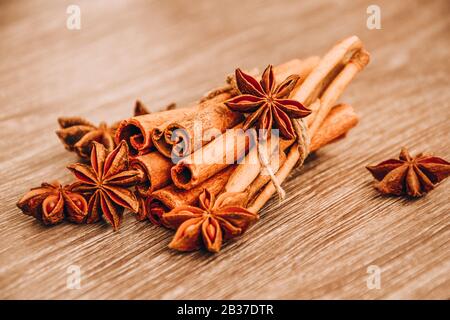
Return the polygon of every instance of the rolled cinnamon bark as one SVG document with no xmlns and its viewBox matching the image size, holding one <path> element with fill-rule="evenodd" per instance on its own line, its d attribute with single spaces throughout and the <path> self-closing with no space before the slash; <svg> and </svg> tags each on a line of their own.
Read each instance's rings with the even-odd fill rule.
<svg viewBox="0 0 450 320">
<path fill-rule="evenodd" d="M 152 137 L 153 144 L 164 156 L 170 157 L 175 153 L 176 157 L 186 156 L 202 147 L 212 140 L 219 134 L 225 132 L 225 130 L 233 127 L 244 120 L 242 113 L 232 111 L 222 103 L 233 96 L 229 91 L 221 94 L 214 98 L 218 104 L 210 103 L 200 111 L 184 118 L 170 123 L 154 130 Z M 299 85 L 314 68 L 320 59 L 314 56 L 304 60 L 294 59 L 275 67 L 274 72 L 277 81 L 281 81 L 293 74 L 297 74 L 300 76 Z M 182 146 L 181 150 L 174 150 L 175 146 L 179 147 Z M 207 132 L 214 133 L 210 135 Z"/>
<path fill-rule="evenodd" d="M 173 165 L 170 159 L 163 156 L 158 151 L 154 151 L 147 154 L 135 157 L 130 160 L 130 165 L 133 169 L 137 169 L 143 171 L 143 177 L 141 182 L 136 185 L 136 191 L 142 196 L 148 196 L 153 190 L 157 190 L 171 184 L 170 170 Z"/>
<path fill-rule="evenodd" d="M 329 50 L 314 69 L 308 76 L 303 83 L 294 93 L 292 97 L 307 106 L 312 106 L 313 112 L 305 119 L 309 127 L 309 135 L 313 136 L 347 86 L 357 73 L 359 73 L 369 62 L 369 53 L 363 49 L 361 40 L 356 36 L 351 36 L 341 41 Z"/>
<path fill-rule="evenodd" d="M 332 109 L 318 130 L 313 136 L 311 140 L 310 148 L 310 152 L 314 152 L 324 146 L 334 142 L 339 139 L 345 136 L 347 132 L 358 124 L 359 119 L 353 108 L 347 104 L 339 104 L 332 108 Z"/>
<path fill-rule="evenodd" d="M 173 151 L 179 157 L 186 156 L 212 140 L 215 136 L 206 137 L 204 134 L 213 129 L 215 135 L 221 134 L 227 129 L 233 127 L 244 120 L 244 116 L 240 113 L 232 111 L 222 103 L 231 97 L 231 93 L 223 93 L 210 100 L 203 102 L 203 107 L 197 112 L 178 120 L 172 121 L 161 128 L 155 129 L 152 135 L 152 140 L 155 147 L 166 157 L 171 157 Z M 176 145 L 179 150 L 173 150 Z"/>
<path fill-rule="evenodd" d="M 141 155 L 149 151 L 152 146 L 151 134 L 153 129 L 169 121 L 189 115 L 196 112 L 196 108 L 184 108 L 180 109 L 176 109 L 158 112 L 134 117 L 121 121 L 117 130 L 115 138 L 117 144 L 122 140 L 125 140 L 128 145 L 130 154 L 132 156 L 136 156 L 140 153 Z"/>
<path fill-rule="evenodd" d="M 176 207 L 184 205 L 195 205 L 198 197 L 204 189 L 208 189 L 212 194 L 217 195 L 221 191 L 227 182 L 235 167 L 236 166 L 229 166 L 217 174 L 196 187 L 188 190 L 179 189 L 173 184 L 153 192 L 147 199 L 145 203 L 148 217 L 154 224 L 161 225 L 161 217 L 163 213 L 167 212 Z"/>
<path fill-rule="evenodd" d="M 320 57 L 316 56 L 311 56 L 304 59 L 293 59 L 289 61 L 274 67 L 274 74 L 276 83 L 280 83 L 288 77 L 293 74 L 298 74 L 299 78 L 297 85 L 302 83 L 317 65 L 320 61 Z"/>
<path fill-rule="evenodd" d="M 228 166 L 235 163 L 246 154 L 250 145 L 251 137 L 249 133 L 242 130 L 242 125 L 238 125 L 224 133 L 213 141 L 202 148 L 196 151 L 176 164 L 171 170 L 171 174 L 172 180 L 177 187 L 182 189 L 189 190 L 221 171 Z"/>
<path fill-rule="evenodd" d="M 351 81 L 368 63 L 370 58 L 368 52 L 362 49 L 362 50 L 356 52 L 342 70 L 330 84 L 320 98 L 320 106 L 309 129 L 310 136 L 313 136 L 319 127 L 320 127 L 330 111 L 347 86 Z"/>
<path fill-rule="evenodd" d="M 362 49 L 362 41 L 356 36 L 351 36 L 339 42 L 329 50 L 314 69 L 308 76 L 300 87 L 295 91 L 291 97 L 292 99 L 297 100 L 308 106 L 316 100 L 328 85 L 340 71 L 343 67 L 352 58 L 354 54 Z"/>
<path fill-rule="evenodd" d="M 188 190 L 193 188 L 225 168 L 230 165 L 235 163 L 245 155 L 249 148 L 252 140 L 251 131 L 244 132 L 242 129 L 242 124 L 239 125 L 229 130 L 202 148 L 196 151 L 180 161 L 171 169 L 171 175 L 173 183 L 179 188 Z"/>
</svg>

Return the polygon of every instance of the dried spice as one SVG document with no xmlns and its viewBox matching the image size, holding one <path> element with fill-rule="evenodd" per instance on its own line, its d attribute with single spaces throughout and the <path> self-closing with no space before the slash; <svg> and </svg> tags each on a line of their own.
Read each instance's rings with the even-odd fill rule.
<svg viewBox="0 0 450 320">
<path fill-rule="evenodd" d="M 169 209 L 163 205 L 160 201 L 156 201 L 151 197 L 149 197 L 146 202 L 146 206 L 148 215 L 148 219 L 155 225 L 160 226 L 164 225 L 163 216 L 164 213 L 169 211 Z"/>
<path fill-rule="evenodd" d="M 146 204 L 146 197 L 142 196 L 138 191 L 135 191 L 135 195 L 139 203 L 139 208 L 135 216 L 136 220 L 141 221 L 145 220 L 148 216 Z"/>
<path fill-rule="evenodd" d="M 237 87 L 241 94 L 226 101 L 225 103 L 231 110 L 246 113 L 251 113 L 244 122 L 243 129 L 245 130 L 252 126 L 257 122 L 257 128 L 269 130 L 273 127 L 278 128 L 281 136 L 287 139 L 292 139 L 296 136 L 291 119 L 306 117 L 312 112 L 297 100 L 287 99 L 295 87 L 299 77 L 296 75 L 292 75 L 287 78 L 280 84 L 276 87 L 272 64 L 265 69 L 260 82 L 250 75 L 246 74 L 242 70 L 238 68 L 235 73 Z"/>
<path fill-rule="evenodd" d="M 81 193 L 90 195 L 88 206 L 89 221 L 97 220 L 101 217 L 113 226 L 113 230 L 118 230 L 120 226 L 125 208 L 138 212 L 139 206 L 139 202 L 134 193 L 126 188 L 136 184 L 142 177 L 142 172 L 129 169 L 128 148 L 123 140 L 109 155 L 106 149 L 101 143 L 94 142 L 91 154 L 91 165 L 78 163 L 68 166 L 68 167 L 79 181 L 74 183 L 73 190 Z"/>
<path fill-rule="evenodd" d="M 259 218 L 258 214 L 249 211 L 241 206 L 242 201 L 241 196 L 245 198 L 245 194 L 233 193 L 225 193 L 221 195 L 215 200 L 214 195 L 205 189 L 199 197 L 199 207 L 189 206 L 180 206 L 167 213 L 164 213 L 162 218 L 164 225 L 177 230 L 175 235 L 168 247 L 181 251 L 191 251 L 200 248 L 202 244 L 211 252 L 218 252 L 221 247 L 223 239 L 230 239 L 243 234 L 248 227 Z"/>
<path fill-rule="evenodd" d="M 146 106 L 139 100 L 136 100 L 134 111 L 134 116 L 138 116 L 148 114 L 150 114 L 150 112 Z"/>
<path fill-rule="evenodd" d="M 147 219 L 155 225 L 159 226 L 163 225 L 162 216 L 164 212 L 168 212 L 169 210 L 168 208 L 164 208 L 160 202 L 155 200 L 152 196 L 143 196 L 136 190 L 135 194 L 139 202 L 139 209 L 135 217 L 137 221 L 143 221 Z"/>
<path fill-rule="evenodd" d="M 87 210 L 87 203 L 84 197 L 80 194 L 72 191 L 70 186 L 63 187 L 57 182 L 51 183 L 42 183 L 40 187 L 33 188 L 20 199 L 17 205 L 24 213 L 33 217 L 41 221 L 46 225 L 52 225 L 60 222 L 67 216 L 68 220 L 79 223 L 82 223 L 76 217 L 86 216 Z"/>
<path fill-rule="evenodd" d="M 94 141 L 102 144 L 109 152 L 113 150 L 115 146 L 114 139 L 115 132 L 117 128 L 115 124 L 109 128 L 106 123 L 102 122 L 97 126 L 80 117 L 60 117 L 58 120 L 61 129 L 56 131 L 56 133 L 64 145 L 67 150 L 76 152 L 80 158 L 88 159 Z"/>
<path fill-rule="evenodd" d="M 85 159 L 89 159 L 93 141 L 97 142 L 102 144 L 109 153 L 115 148 L 115 134 L 120 122 L 117 122 L 110 126 L 103 122 L 96 126 L 82 117 L 59 117 L 58 121 L 60 128 L 56 133 L 67 150 L 76 152 L 79 157 Z M 147 114 L 149 113 L 148 109 L 141 101 L 137 100 L 135 105 L 134 112 L 134 116 Z"/>
<path fill-rule="evenodd" d="M 389 159 L 373 166 L 366 167 L 379 182 L 374 186 L 383 194 L 404 195 L 408 195 L 412 197 L 420 197 L 433 189 L 441 181 L 450 175 L 450 163 L 441 158 L 426 154 L 419 154 L 415 157 L 411 156 L 406 148 L 402 148 L 398 159 Z"/>
</svg>

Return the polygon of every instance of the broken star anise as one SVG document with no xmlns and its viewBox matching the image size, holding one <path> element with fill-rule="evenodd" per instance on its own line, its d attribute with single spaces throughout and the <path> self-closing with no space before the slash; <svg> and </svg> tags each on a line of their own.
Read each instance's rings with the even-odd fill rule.
<svg viewBox="0 0 450 320">
<path fill-rule="evenodd" d="M 229 239 L 240 235 L 255 221 L 259 218 L 258 214 L 249 211 L 239 205 L 240 201 L 238 193 L 225 193 L 221 195 L 215 200 L 214 195 L 205 189 L 199 197 L 199 207 L 189 206 L 180 206 L 162 215 L 164 225 L 177 230 L 175 235 L 168 247 L 181 251 L 190 251 L 198 249 L 203 244 L 209 252 L 218 252 L 221 247 L 223 239 Z"/>
<path fill-rule="evenodd" d="M 389 159 L 373 166 L 366 167 L 379 182 L 374 186 L 383 194 L 404 195 L 408 195 L 412 197 L 418 197 L 423 195 L 431 190 L 441 181 L 450 175 L 450 163 L 441 158 L 425 154 L 420 154 L 413 158 L 406 148 L 402 148 L 398 159 Z"/>
<path fill-rule="evenodd" d="M 257 128 L 267 130 L 267 135 L 273 127 L 279 129 L 281 136 L 287 139 L 292 139 L 296 136 L 291 119 L 306 117 L 312 112 L 297 100 L 288 99 L 299 78 L 299 75 L 292 75 L 287 78 L 280 84 L 276 87 L 273 68 L 270 64 L 263 73 L 260 83 L 252 76 L 245 73 L 240 69 L 236 69 L 235 76 L 238 89 L 241 94 L 226 101 L 225 103 L 231 110 L 246 113 L 251 113 L 247 118 L 244 123 L 243 129 L 246 130 L 257 122 Z"/>
<path fill-rule="evenodd" d="M 61 222 L 66 216 L 70 221 L 81 223 L 71 217 L 85 216 L 87 211 L 87 203 L 84 197 L 80 194 L 72 191 L 70 186 L 63 187 L 57 182 L 51 183 L 42 183 L 40 187 L 33 188 L 20 199 L 17 205 L 25 214 L 32 216 L 38 220 L 42 221 L 46 225 L 52 225 Z"/>
<path fill-rule="evenodd" d="M 91 221 L 97 220 L 101 217 L 113 226 L 113 230 L 118 230 L 120 226 L 123 216 L 123 211 L 126 208 L 138 213 L 139 203 L 134 193 L 126 188 L 135 185 L 142 177 L 140 171 L 129 169 L 128 148 L 126 143 L 123 140 L 113 151 L 108 154 L 106 148 L 100 143 L 94 142 L 91 154 L 91 164 L 89 165 L 78 163 L 68 166 L 68 167 L 79 181 L 73 184 L 73 190 L 81 193 L 90 195 L 88 206 L 88 219 Z"/>
</svg>

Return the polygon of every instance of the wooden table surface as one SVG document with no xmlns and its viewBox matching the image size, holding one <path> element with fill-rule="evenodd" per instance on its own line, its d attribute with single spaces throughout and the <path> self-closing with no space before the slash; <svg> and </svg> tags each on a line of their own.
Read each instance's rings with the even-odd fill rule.
<svg viewBox="0 0 450 320">
<path fill-rule="evenodd" d="M 0 1 L 0 172 L 1 176 L 0 263 L 0 298 L 161 299 L 308 298 L 450 298 L 449 180 L 425 197 L 413 201 L 395 197 L 382 197 L 372 188 L 372 178 L 363 167 L 397 155 L 401 146 L 408 146 L 413 152 L 430 151 L 450 159 L 450 120 L 449 1 L 375 1 L 381 8 L 381 30 L 369 30 L 366 25 L 368 1 L 62 1 Z M 181 105 L 194 101 L 207 91 L 223 83 L 223 78 L 237 67 L 249 68 L 281 63 L 293 58 L 324 54 L 336 41 L 353 34 L 359 35 L 372 55 L 371 64 L 350 85 L 341 101 L 354 105 L 362 121 L 344 140 L 323 149 L 309 159 L 305 167 L 295 172 L 285 184 L 288 196 L 282 205 L 272 200 L 261 213 L 262 219 L 240 239 L 225 245 L 218 255 L 201 252 L 181 254 L 166 248 L 172 236 L 170 231 L 137 221 L 128 213 L 120 231 L 115 233 L 107 224 L 79 225 L 65 223 L 52 227 L 43 226 L 17 209 L 14 203 L 31 187 L 57 179 L 65 183 L 73 179 L 64 166 L 77 161 L 76 155 L 65 151 L 55 134 L 58 116 L 81 115 L 95 122 L 106 120 L 111 122 L 130 116 L 135 99 L 139 98 L 156 110 L 173 101 Z M 81 7 L 81 30 L 66 29 L 67 6 L 74 3 Z M 380 289 L 367 287 L 368 267 L 374 265 L 381 271 Z M 82 280 L 78 290 L 67 285 L 77 267 Z"/>
</svg>

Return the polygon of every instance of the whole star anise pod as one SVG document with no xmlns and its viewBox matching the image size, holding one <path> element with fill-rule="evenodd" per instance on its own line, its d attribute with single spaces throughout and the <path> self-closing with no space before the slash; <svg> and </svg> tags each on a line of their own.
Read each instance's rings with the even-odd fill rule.
<svg viewBox="0 0 450 320">
<path fill-rule="evenodd" d="M 81 193 L 90 195 L 88 206 L 88 220 L 93 221 L 97 220 L 101 217 L 113 226 L 113 230 L 118 230 L 120 226 L 125 208 L 126 208 L 138 213 L 139 203 L 134 193 L 126 188 L 134 185 L 142 179 L 142 172 L 129 169 L 128 148 L 126 143 L 123 140 L 112 152 L 108 154 L 106 148 L 100 143 L 94 142 L 91 154 L 91 164 L 89 165 L 78 163 L 67 166 L 79 181 L 74 184 L 73 190 Z"/>
<path fill-rule="evenodd" d="M 239 205 L 240 201 L 238 193 L 225 193 L 221 195 L 215 200 L 215 196 L 206 189 L 199 197 L 199 207 L 189 206 L 184 206 L 178 207 L 169 212 L 163 214 L 162 218 L 164 223 L 167 227 L 177 229 L 175 236 L 168 247 L 181 251 L 190 251 L 198 249 L 203 244 L 209 252 L 218 252 L 221 247 L 223 239 L 229 239 L 240 235 L 255 221 L 259 218 L 258 214 L 249 211 Z"/>
<path fill-rule="evenodd" d="M 67 150 L 76 152 L 79 157 L 85 159 L 89 159 L 92 147 L 94 141 L 102 144 L 109 153 L 115 148 L 115 133 L 118 127 L 119 121 L 110 126 L 103 122 L 96 126 L 90 122 L 80 117 L 59 117 L 58 121 L 60 128 L 56 133 L 64 145 Z M 137 100 L 135 104 L 134 112 L 134 116 L 148 114 L 149 112 L 146 106 L 141 101 Z"/>
<path fill-rule="evenodd" d="M 85 216 L 87 211 L 87 203 L 84 197 L 80 194 L 72 191 L 70 186 L 63 187 L 57 182 L 52 183 L 42 183 L 40 187 L 33 188 L 20 199 L 17 205 L 24 213 L 33 217 L 41 221 L 46 225 L 52 225 L 60 222 L 66 217 L 72 221 L 77 222 L 70 217 Z"/>
<path fill-rule="evenodd" d="M 245 73 L 240 69 L 236 69 L 235 76 L 238 89 L 241 94 L 228 100 L 225 103 L 231 110 L 246 113 L 251 113 L 244 123 L 243 130 L 247 129 L 257 122 L 257 128 L 261 129 L 265 129 L 269 131 L 273 127 L 278 128 L 281 136 L 287 139 L 292 139 L 296 136 L 291 119 L 296 118 L 302 118 L 309 115 L 311 111 L 299 102 L 288 98 L 295 86 L 299 78 L 299 75 L 292 75 L 287 78 L 280 84 L 276 87 L 272 64 L 269 65 L 263 73 L 260 83 L 252 76 Z"/>
<path fill-rule="evenodd" d="M 413 158 L 406 148 L 402 148 L 398 159 L 390 159 L 373 166 L 366 167 L 379 182 L 374 186 L 383 194 L 404 195 L 408 195 L 412 197 L 418 197 L 423 195 L 431 190 L 441 181 L 450 175 L 450 163 L 441 158 L 425 154 L 420 154 Z"/>
</svg>

